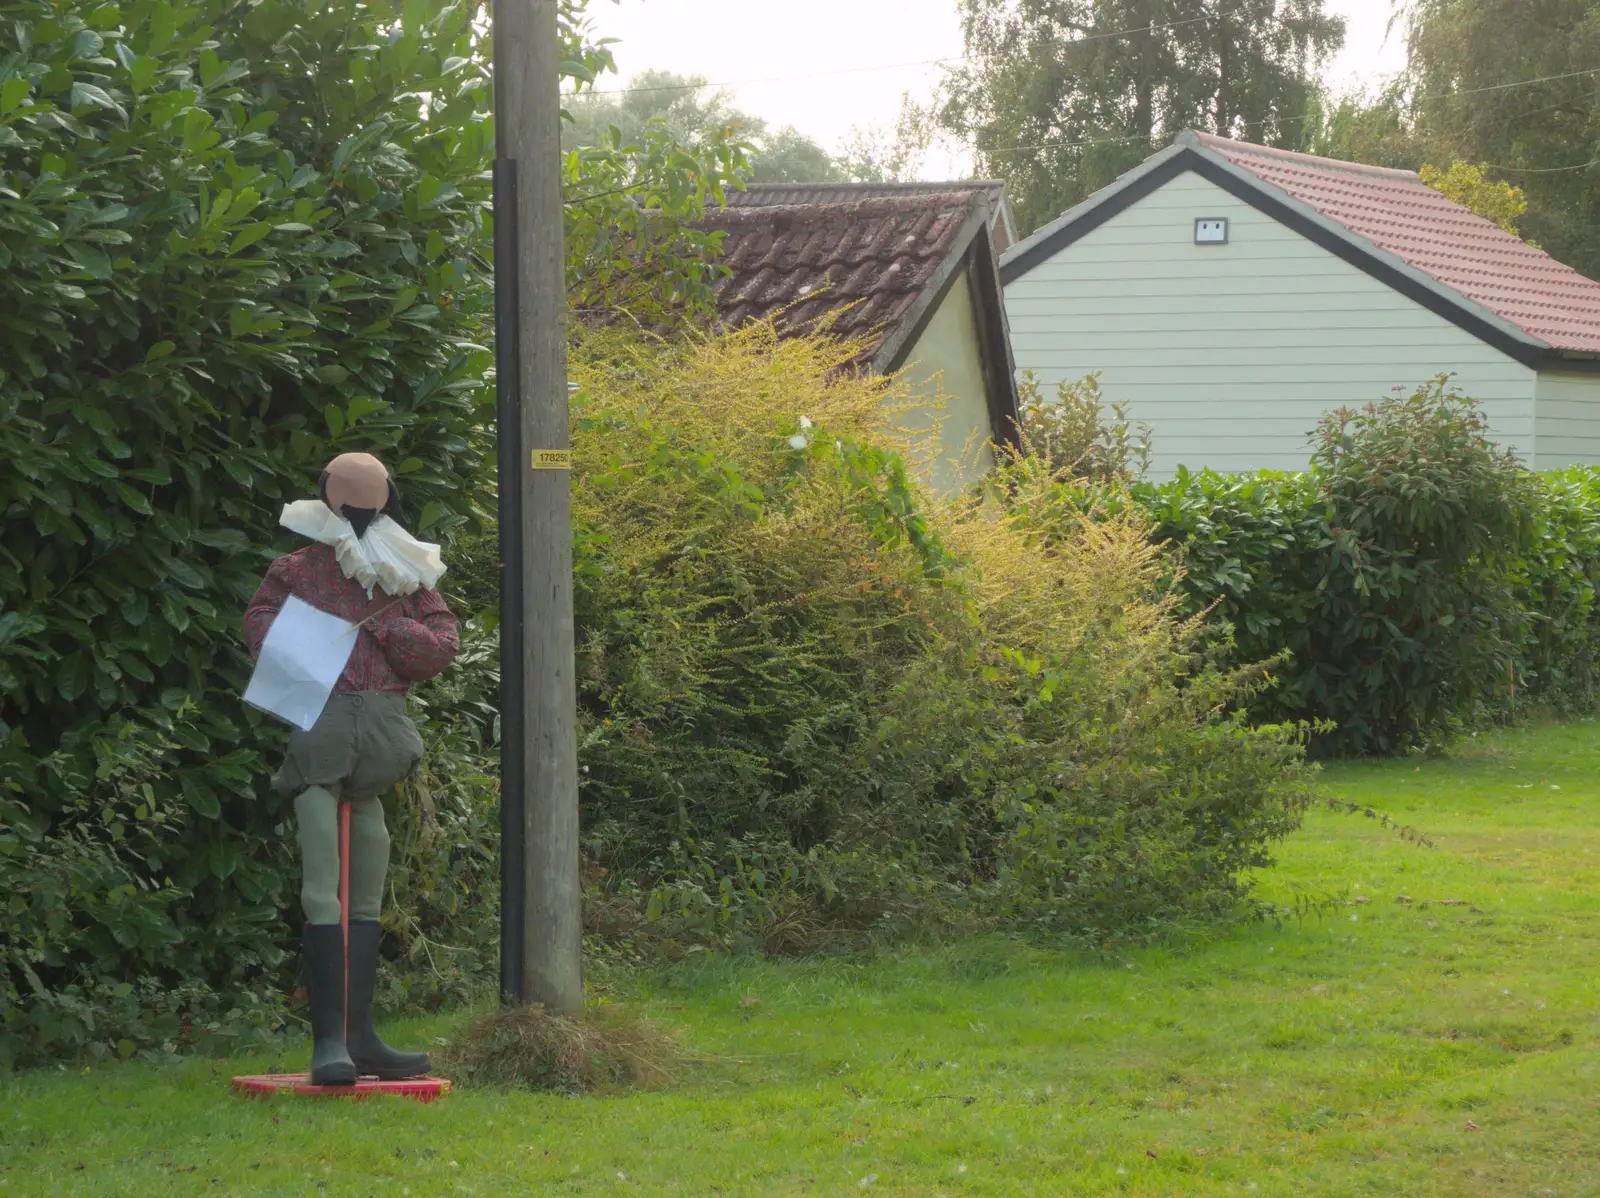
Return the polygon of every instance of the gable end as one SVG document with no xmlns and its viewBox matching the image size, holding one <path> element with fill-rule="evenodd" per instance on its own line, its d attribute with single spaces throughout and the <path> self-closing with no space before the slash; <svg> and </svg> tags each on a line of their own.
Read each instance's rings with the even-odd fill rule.
<svg viewBox="0 0 1600 1198">
<path fill-rule="evenodd" d="M 980 205 L 956 239 L 956 247 L 919 301 L 919 307 L 908 314 L 901 327 L 882 347 L 870 365 L 877 373 L 891 374 L 903 368 L 957 282 L 966 277 L 972 300 L 993 439 L 1006 444 L 1015 444 L 1018 433 L 1019 402 L 1003 297 L 989 227 L 990 213 Z"/>
<path fill-rule="evenodd" d="M 1516 338 L 1447 295 L 1394 268 L 1390 264 L 1266 191 L 1249 183 L 1208 156 L 1186 146 L 1077 218 L 1001 264 L 1001 282 L 1007 286 L 1182 174 L 1191 171 L 1318 246 L 1523 365 L 1535 369 L 1557 367 L 1564 370 L 1600 369 L 1600 360 L 1573 360 L 1548 348 Z"/>
</svg>

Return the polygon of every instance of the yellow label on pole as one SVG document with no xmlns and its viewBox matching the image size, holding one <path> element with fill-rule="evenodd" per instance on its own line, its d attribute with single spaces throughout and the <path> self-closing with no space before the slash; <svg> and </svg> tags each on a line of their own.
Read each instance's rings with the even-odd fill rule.
<svg viewBox="0 0 1600 1198">
<path fill-rule="evenodd" d="M 550 470 L 570 470 L 571 452 L 567 450 L 532 450 L 532 468 Z"/>
</svg>

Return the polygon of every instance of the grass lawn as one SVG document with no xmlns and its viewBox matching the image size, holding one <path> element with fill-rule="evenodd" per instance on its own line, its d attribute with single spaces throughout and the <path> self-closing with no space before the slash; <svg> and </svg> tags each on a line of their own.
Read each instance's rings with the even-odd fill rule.
<svg viewBox="0 0 1600 1198">
<path fill-rule="evenodd" d="M 1435 848 L 1417 848 L 1361 818 L 1318 811 L 1262 880 L 1267 896 L 1338 892 L 1351 899 L 1334 913 L 1295 927 L 1247 926 L 1185 950 L 1139 951 L 1112 965 L 985 940 L 856 961 L 702 963 L 640 978 L 635 998 L 708 1058 L 667 1091 L 589 1098 L 458 1092 L 431 1108 L 395 1099 L 358 1104 L 231 1098 L 229 1075 L 303 1065 L 304 1045 L 277 1057 L 29 1074 L 0 1081 L 0 1194 L 669 1194 L 1600 1195 L 1600 902 L 1591 880 L 1600 860 L 1600 725 L 1589 723 L 1494 735 L 1446 760 L 1338 767 L 1327 775 L 1336 793 L 1381 807 L 1430 835 Z M 416 1021 L 390 1030 L 403 1045 L 449 1025 Z"/>
</svg>

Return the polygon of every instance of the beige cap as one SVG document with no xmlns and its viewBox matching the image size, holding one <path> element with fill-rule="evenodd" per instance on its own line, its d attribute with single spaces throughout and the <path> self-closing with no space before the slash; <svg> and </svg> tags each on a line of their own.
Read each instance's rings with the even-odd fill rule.
<svg viewBox="0 0 1600 1198">
<path fill-rule="evenodd" d="M 342 514 L 342 508 L 382 510 L 390 500 L 389 472 L 375 456 L 365 453 L 345 453 L 335 458 L 327 465 L 326 496 L 328 506 L 337 514 Z"/>
</svg>

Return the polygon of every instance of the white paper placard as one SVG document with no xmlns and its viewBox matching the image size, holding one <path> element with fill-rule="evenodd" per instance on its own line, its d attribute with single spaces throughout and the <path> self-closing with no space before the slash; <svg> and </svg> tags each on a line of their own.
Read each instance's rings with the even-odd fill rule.
<svg viewBox="0 0 1600 1198">
<path fill-rule="evenodd" d="M 314 607 L 290 595 L 277 615 L 264 638 L 256 667 L 243 698 L 253 706 L 277 716 L 303 730 L 309 730 L 320 716 L 356 644 L 355 625 Z"/>
</svg>

